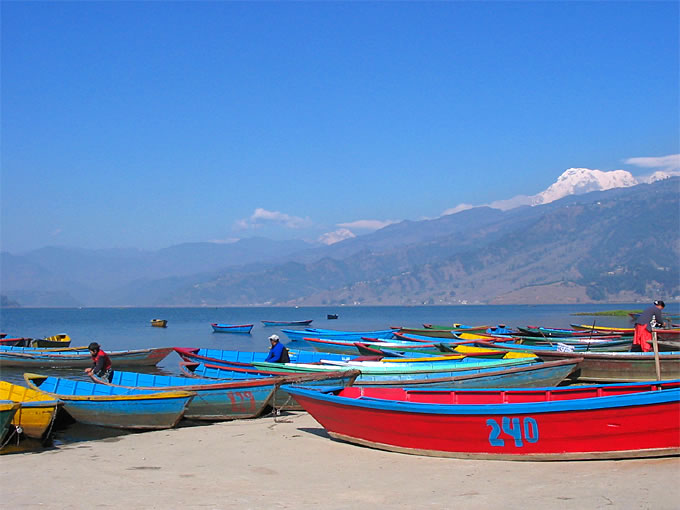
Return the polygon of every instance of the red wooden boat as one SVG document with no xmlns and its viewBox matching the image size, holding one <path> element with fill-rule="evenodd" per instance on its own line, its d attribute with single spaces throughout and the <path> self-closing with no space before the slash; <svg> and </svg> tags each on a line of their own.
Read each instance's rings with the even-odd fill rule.
<svg viewBox="0 0 680 510">
<path fill-rule="evenodd" d="M 33 339 L 29 338 L 17 337 L 6 338 L 6 335 L 0 338 L 0 345 L 8 346 L 21 347 L 29 347 Z"/>
<path fill-rule="evenodd" d="M 513 460 L 565 460 L 667 456 L 680 454 L 680 379 L 662 383 L 635 383 L 611 385 L 576 386 L 533 389 L 451 390 L 406 390 L 402 388 L 379 388 L 351 387 L 320 392 L 301 388 L 284 387 L 328 432 L 332 437 L 361 445 L 410 454 L 464 458 Z"/>
</svg>

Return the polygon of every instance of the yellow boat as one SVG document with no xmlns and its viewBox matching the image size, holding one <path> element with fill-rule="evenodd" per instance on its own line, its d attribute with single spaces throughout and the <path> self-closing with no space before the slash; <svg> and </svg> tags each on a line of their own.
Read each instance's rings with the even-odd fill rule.
<svg viewBox="0 0 680 510">
<path fill-rule="evenodd" d="M 69 347 L 71 342 L 70 336 L 66 334 L 59 334 L 47 337 L 41 339 L 34 339 L 31 343 L 31 347 L 48 348 L 62 348 Z"/>
<path fill-rule="evenodd" d="M 152 319 L 151 321 L 151 325 L 155 327 L 160 327 L 164 328 L 167 327 L 167 320 L 161 319 Z"/>
<path fill-rule="evenodd" d="M 0 400 L 8 400 L 21 404 L 14 416 L 12 423 L 16 426 L 21 428 L 26 437 L 42 440 L 48 436 L 55 419 L 60 402 L 47 393 L 4 381 L 0 381 Z"/>
<path fill-rule="evenodd" d="M 455 347 L 454 351 L 462 354 L 467 353 L 471 353 L 482 354 L 488 352 L 499 352 L 493 348 L 471 346 L 465 345 L 459 345 Z M 528 358 L 536 358 L 537 356 L 533 353 L 529 352 L 517 351 L 507 352 L 503 357 L 503 359 Z"/>
</svg>

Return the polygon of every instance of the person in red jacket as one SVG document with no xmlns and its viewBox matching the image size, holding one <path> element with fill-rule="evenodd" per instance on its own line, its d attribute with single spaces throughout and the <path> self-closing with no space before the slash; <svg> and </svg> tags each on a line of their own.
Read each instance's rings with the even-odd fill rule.
<svg viewBox="0 0 680 510">
<path fill-rule="evenodd" d="M 652 334 L 653 328 L 660 327 L 664 325 L 662 310 L 666 307 L 663 300 L 656 300 L 652 306 L 644 310 L 638 317 L 635 322 L 634 337 L 631 351 L 636 352 L 648 352 L 652 350 Z"/>
<path fill-rule="evenodd" d="M 89 344 L 88 349 L 93 361 L 93 366 L 84 370 L 89 375 L 94 375 L 102 379 L 108 380 L 110 382 L 112 380 L 113 372 L 112 365 L 109 356 L 101 349 L 99 343 L 93 342 Z"/>
</svg>

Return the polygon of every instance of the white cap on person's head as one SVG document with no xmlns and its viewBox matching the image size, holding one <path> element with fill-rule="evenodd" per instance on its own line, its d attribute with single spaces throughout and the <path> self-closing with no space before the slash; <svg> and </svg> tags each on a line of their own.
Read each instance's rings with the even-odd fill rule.
<svg viewBox="0 0 680 510">
<path fill-rule="evenodd" d="M 271 341 L 279 341 L 279 336 L 275 334 L 274 334 L 269 337 L 270 342 Z"/>
</svg>

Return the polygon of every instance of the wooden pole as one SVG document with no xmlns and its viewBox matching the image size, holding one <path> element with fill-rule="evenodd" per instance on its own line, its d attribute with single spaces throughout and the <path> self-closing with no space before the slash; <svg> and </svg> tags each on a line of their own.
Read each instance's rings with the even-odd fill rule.
<svg viewBox="0 0 680 510">
<path fill-rule="evenodd" d="M 660 363 L 659 354 L 657 335 L 656 328 L 652 328 L 652 340 L 654 355 L 655 365 L 657 380 L 660 381 L 661 379 Z"/>
</svg>

